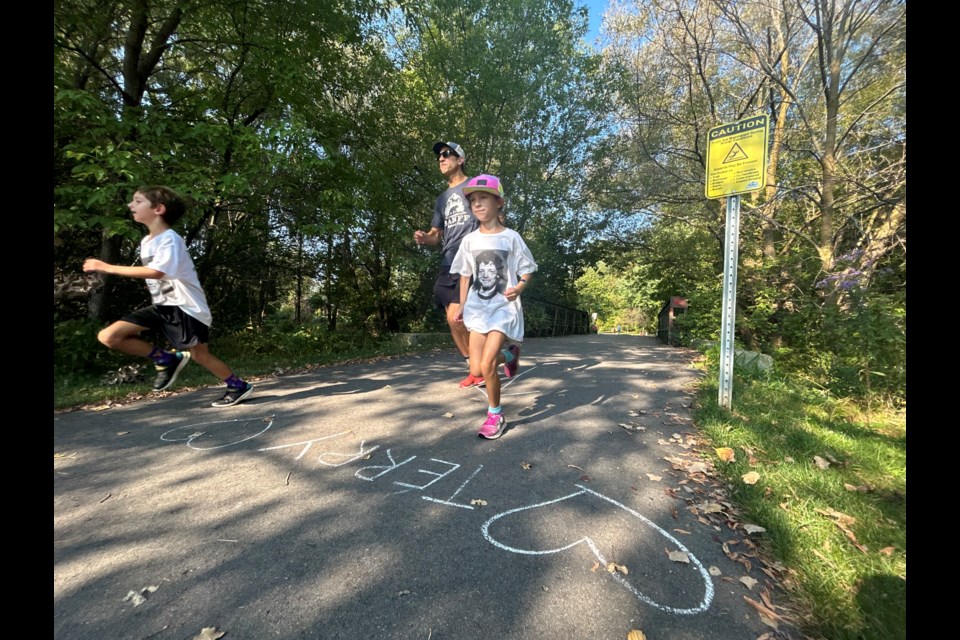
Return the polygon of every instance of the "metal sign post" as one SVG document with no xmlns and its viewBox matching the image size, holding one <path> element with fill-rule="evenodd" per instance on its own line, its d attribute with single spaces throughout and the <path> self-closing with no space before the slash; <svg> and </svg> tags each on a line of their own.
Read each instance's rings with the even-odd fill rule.
<svg viewBox="0 0 960 640">
<path fill-rule="evenodd" d="M 719 405 L 729 410 L 732 404 L 732 385 L 735 350 L 734 341 L 735 315 L 739 238 L 739 219 L 740 197 L 737 195 L 727 198 L 723 285 L 720 366 L 719 393 Z"/>
<path fill-rule="evenodd" d="M 739 224 L 740 194 L 765 188 L 766 182 L 766 168 L 768 157 L 768 115 L 758 115 L 736 122 L 712 128 L 708 134 L 705 193 L 708 199 L 727 197 L 723 285 L 719 395 L 719 405 L 729 410 L 732 405 L 732 384 L 735 352 L 734 335 L 739 236 Z"/>
</svg>

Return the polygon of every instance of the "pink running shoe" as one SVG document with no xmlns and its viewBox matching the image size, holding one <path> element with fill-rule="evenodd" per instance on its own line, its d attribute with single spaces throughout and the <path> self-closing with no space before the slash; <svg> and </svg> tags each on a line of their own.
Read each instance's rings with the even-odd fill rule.
<svg viewBox="0 0 960 640">
<path fill-rule="evenodd" d="M 500 437 L 506 425 L 506 422 L 502 414 L 494 414 L 488 412 L 487 418 L 481 427 L 477 435 L 487 439 L 495 439 Z"/>
<path fill-rule="evenodd" d="M 510 378 L 516 375 L 519 364 L 520 346 L 515 344 L 510 344 L 507 349 L 514 355 L 514 359 L 510 362 L 504 365 L 504 372 L 506 377 Z"/>
</svg>

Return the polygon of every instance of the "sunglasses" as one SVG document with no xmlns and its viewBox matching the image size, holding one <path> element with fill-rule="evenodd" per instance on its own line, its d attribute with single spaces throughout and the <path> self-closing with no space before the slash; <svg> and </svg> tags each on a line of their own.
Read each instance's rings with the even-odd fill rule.
<svg viewBox="0 0 960 640">
<path fill-rule="evenodd" d="M 441 158 L 448 158 L 452 156 L 455 157 L 459 157 L 457 154 L 450 150 L 443 150 L 437 154 L 438 160 Z"/>
</svg>

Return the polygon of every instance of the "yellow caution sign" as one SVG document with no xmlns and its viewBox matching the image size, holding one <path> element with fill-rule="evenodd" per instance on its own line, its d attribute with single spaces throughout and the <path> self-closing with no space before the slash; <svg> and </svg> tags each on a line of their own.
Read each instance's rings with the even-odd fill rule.
<svg viewBox="0 0 960 640">
<path fill-rule="evenodd" d="M 720 125 L 709 130 L 708 137 L 708 144 L 705 193 L 707 198 L 720 198 L 763 189 L 766 185 L 766 167 L 768 159 L 768 115 L 759 115 L 730 124 Z"/>
</svg>

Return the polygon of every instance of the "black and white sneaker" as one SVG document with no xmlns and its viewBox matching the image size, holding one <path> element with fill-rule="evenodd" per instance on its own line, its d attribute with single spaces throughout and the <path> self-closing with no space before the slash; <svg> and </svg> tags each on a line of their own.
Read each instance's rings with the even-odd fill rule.
<svg viewBox="0 0 960 640">
<path fill-rule="evenodd" d="M 167 365 L 155 365 L 157 372 L 153 385 L 154 390 L 159 391 L 165 390 L 171 386 L 175 381 L 179 373 L 186 365 L 189 361 L 191 357 L 190 352 L 175 352 L 175 360 Z"/>
<path fill-rule="evenodd" d="M 239 388 L 228 387 L 224 395 L 218 400 L 212 403 L 212 407 L 228 407 L 239 403 L 247 398 L 251 395 L 254 388 L 252 384 L 246 383 L 246 387 Z"/>
</svg>

